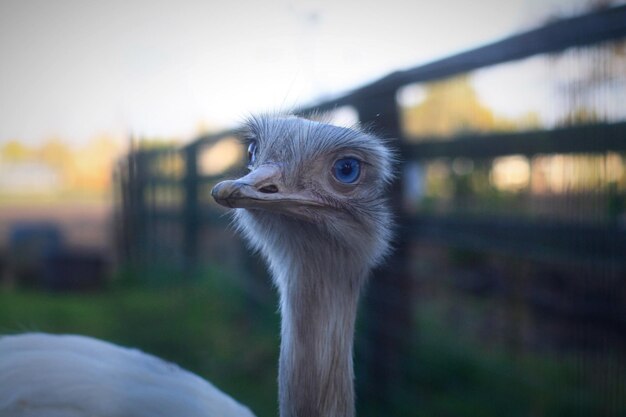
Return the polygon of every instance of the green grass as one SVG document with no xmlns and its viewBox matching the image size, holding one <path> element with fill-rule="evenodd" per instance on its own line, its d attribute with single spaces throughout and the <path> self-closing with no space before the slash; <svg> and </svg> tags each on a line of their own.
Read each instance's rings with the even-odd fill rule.
<svg viewBox="0 0 626 417">
<path fill-rule="evenodd" d="M 408 413 L 399 415 L 413 416 L 498 417 L 554 416 L 558 417 L 581 416 L 626 416 L 626 392 L 619 393 L 625 387 L 615 383 L 603 386 L 596 384 L 595 380 L 626 380 L 623 357 L 617 352 L 594 355 L 582 352 L 575 353 L 553 352 L 540 353 L 529 351 L 512 352 L 497 344 L 482 342 L 458 331 L 453 331 L 443 319 L 438 306 L 425 301 L 418 310 L 418 332 L 406 370 L 408 388 L 399 392 L 412 392 L 415 397 L 413 414 Z M 408 398 L 400 395 L 396 400 L 396 406 L 400 407 Z M 608 376 L 597 370 L 608 367 L 612 376 Z"/>
</svg>

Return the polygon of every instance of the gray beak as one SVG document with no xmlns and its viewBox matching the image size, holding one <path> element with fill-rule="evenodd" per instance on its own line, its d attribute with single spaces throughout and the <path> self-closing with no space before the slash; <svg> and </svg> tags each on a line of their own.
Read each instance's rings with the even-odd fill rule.
<svg viewBox="0 0 626 417">
<path fill-rule="evenodd" d="M 239 179 L 222 181 L 213 188 L 211 193 L 216 202 L 223 206 L 231 208 L 249 208 L 285 212 L 297 215 L 303 206 L 314 206 L 319 207 L 323 205 L 306 192 L 294 192 L 287 190 L 282 180 L 279 166 L 272 164 L 266 164 L 258 167 L 245 176 Z"/>
</svg>

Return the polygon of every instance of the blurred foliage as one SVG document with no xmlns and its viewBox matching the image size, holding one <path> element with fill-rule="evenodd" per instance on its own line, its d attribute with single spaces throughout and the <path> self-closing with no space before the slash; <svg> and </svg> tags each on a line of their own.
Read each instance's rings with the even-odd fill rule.
<svg viewBox="0 0 626 417">
<path fill-rule="evenodd" d="M 57 138 L 53 138 L 44 143 L 36 150 L 32 152 L 31 156 L 53 167 L 60 168 L 66 167 L 68 164 L 72 164 L 72 151 L 69 146 L 59 139 Z"/>
<path fill-rule="evenodd" d="M 408 372 L 408 384 L 417 397 L 414 403 L 419 410 L 414 416 L 482 416 L 486 417 L 509 416 L 588 416 L 613 415 L 605 401 L 605 392 L 586 378 L 579 368 L 579 361 L 573 354 L 555 353 L 509 352 L 501 346 L 486 341 L 478 342 L 476 336 L 464 335 L 452 329 L 444 319 L 438 302 L 424 302 L 420 305 L 418 318 L 419 342 L 414 345 Z M 624 404 L 621 413 L 626 413 L 626 404 Z M 479 304 L 474 310 L 480 310 Z"/>
<path fill-rule="evenodd" d="M 12 140 L 5 143 L 0 149 L 0 156 L 2 156 L 2 159 L 9 161 L 21 161 L 26 159 L 31 153 L 31 149 L 19 141 L 15 140 Z"/>
<path fill-rule="evenodd" d="M 403 131 L 409 136 L 418 137 L 441 137 L 473 132 L 507 131 L 539 127 L 539 119 L 537 114 L 529 113 L 517 120 L 496 116 L 493 111 L 480 101 L 469 74 L 465 74 L 424 85 L 424 98 L 415 104 L 401 108 L 401 119 Z"/>
<path fill-rule="evenodd" d="M 59 138 L 51 138 L 43 142 L 38 146 L 28 146 L 17 140 L 9 141 L 0 147 L 0 174 L 16 178 L 10 182 L 0 186 L 0 197 L 5 200 L 46 196 L 59 198 L 76 197 L 106 197 L 111 190 L 111 175 L 115 158 L 122 152 L 119 140 L 109 136 L 101 135 L 80 146 L 73 146 Z M 47 184 L 43 190 L 41 184 Z"/>
</svg>

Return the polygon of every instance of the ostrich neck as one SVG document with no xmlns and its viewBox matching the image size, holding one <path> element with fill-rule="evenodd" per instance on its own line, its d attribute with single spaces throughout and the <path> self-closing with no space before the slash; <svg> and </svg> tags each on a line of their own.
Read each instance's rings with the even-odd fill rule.
<svg viewBox="0 0 626 417">
<path fill-rule="evenodd" d="M 299 262 L 285 268 L 276 275 L 281 297 L 282 324 L 281 333 L 282 337 L 279 366 L 279 401 L 281 417 L 354 417 L 354 407 L 352 352 L 354 328 L 360 287 L 368 271 L 362 268 L 339 265 L 333 260 L 346 258 L 322 255 L 316 260 L 303 260 L 310 257 L 300 257 Z"/>
</svg>

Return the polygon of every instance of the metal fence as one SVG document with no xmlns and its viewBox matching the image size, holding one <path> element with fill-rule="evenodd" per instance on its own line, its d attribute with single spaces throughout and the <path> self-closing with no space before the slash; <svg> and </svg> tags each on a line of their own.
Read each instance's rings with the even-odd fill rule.
<svg viewBox="0 0 626 417">
<path fill-rule="evenodd" d="M 423 308 L 438 299 L 440 316 L 456 330 L 471 329 L 485 343 L 503 344 L 509 352 L 574 350 L 581 375 L 604 387 L 600 414 L 610 415 L 624 412 L 626 331 L 626 95 L 619 98 L 619 91 L 626 92 L 626 6 L 620 6 L 549 23 L 545 26 L 421 66 L 392 74 L 335 99 L 297 110 L 296 114 L 313 117 L 350 107 L 360 122 L 395 140 L 403 163 L 391 196 L 399 221 L 393 257 L 374 275 L 361 312 L 363 328 L 357 337 L 358 392 L 363 415 L 416 415 L 427 393 L 419 392 L 419 366 L 408 366 L 421 343 Z M 190 272 L 202 261 L 230 262 L 239 269 L 246 252 L 230 235 L 220 209 L 209 200 L 212 184 L 242 169 L 243 159 L 224 173 L 212 173 L 203 161 L 203 153 L 235 134 L 231 131 L 202 137 L 181 148 L 135 149 L 117 166 L 116 177 L 120 222 L 119 244 L 122 260 L 143 263 L 171 260 Z M 575 68 L 573 81 L 560 89 L 560 118 L 523 126 L 481 128 L 461 124 L 450 132 L 411 132 L 407 120 L 418 104 L 404 104 L 397 97 L 409 85 L 424 93 L 423 87 L 487 69 L 499 70 L 504 65 L 523 65 L 531 60 L 544 66 L 556 81 L 562 80 L 555 67 Z M 595 357 L 609 350 L 611 360 L 601 371 Z M 522 180 L 505 180 L 515 167 L 520 167 Z M 547 413 L 539 401 L 532 406 L 538 416 Z M 499 165 L 504 166 L 504 182 L 498 185 Z M 546 87 L 529 84 L 517 92 Z M 479 299 L 482 313 L 471 312 Z M 445 102 L 438 111 L 448 112 Z"/>
</svg>

